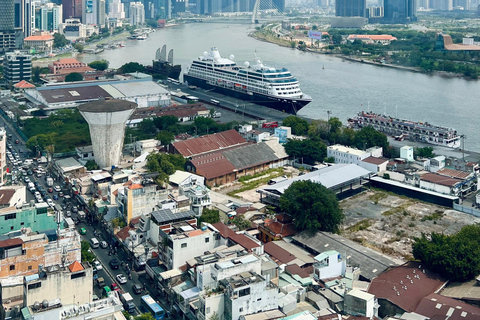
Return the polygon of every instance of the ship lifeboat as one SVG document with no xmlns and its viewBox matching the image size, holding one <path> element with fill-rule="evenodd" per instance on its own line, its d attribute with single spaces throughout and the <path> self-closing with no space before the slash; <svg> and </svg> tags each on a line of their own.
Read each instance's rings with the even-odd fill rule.
<svg viewBox="0 0 480 320">
<path fill-rule="evenodd" d="M 240 88 L 242 86 L 240 84 L 236 83 L 235 82 L 235 86 L 236 88 Z"/>
<path fill-rule="evenodd" d="M 242 85 L 242 88 L 246 90 L 247 88 L 247 86 L 246 85 Z"/>
</svg>

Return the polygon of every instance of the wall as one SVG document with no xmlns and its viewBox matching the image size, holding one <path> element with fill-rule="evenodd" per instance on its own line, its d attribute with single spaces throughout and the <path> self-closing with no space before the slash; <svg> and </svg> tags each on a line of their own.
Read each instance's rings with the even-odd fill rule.
<svg viewBox="0 0 480 320">
<path fill-rule="evenodd" d="M 258 259 L 252 262 L 235 264 L 235 265 L 229 268 L 220 268 L 218 269 L 212 264 L 211 271 L 212 278 L 218 285 L 218 281 L 228 278 L 235 275 L 240 274 L 247 271 L 254 272 L 261 275 L 261 261 L 262 260 Z M 247 256 L 243 256 L 238 259 L 240 259 Z"/>
<path fill-rule="evenodd" d="M 219 240 L 215 240 L 215 234 L 217 233 L 207 230 L 201 234 L 193 237 L 186 237 L 182 239 L 177 239 L 173 241 L 173 265 L 169 266 L 170 269 L 178 268 L 185 264 L 187 260 L 204 254 L 204 252 L 210 250 L 214 248 L 218 245 Z M 183 248 L 180 246 L 185 243 L 187 246 Z M 205 239 L 208 239 L 208 242 L 205 242 Z M 172 250 L 171 248 L 168 249 Z"/>
<path fill-rule="evenodd" d="M 335 277 L 345 274 L 346 266 L 346 262 L 343 260 L 338 261 L 338 255 L 330 255 L 327 259 L 322 262 L 324 263 L 314 263 L 314 275 L 320 279 L 323 279 Z"/>
<path fill-rule="evenodd" d="M 422 180 L 420 180 L 420 188 L 433 191 L 444 194 L 451 195 L 451 192 L 452 188 L 447 186 L 445 186 Z"/>
<path fill-rule="evenodd" d="M 41 264 L 45 265 L 44 250 L 44 245 L 48 243 L 48 241 L 45 237 L 44 239 L 33 241 L 23 243 L 22 248 L 24 254 L 3 259 L 0 264 L 0 278 L 4 278 L 19 275 L 26 275 L 35 273 L 38 269 L 38 265 Z M 10 270 L 12 265 L 13 270 Z"/>
<path fill-rule="evenodd" d="M 250 284 L 250 295 L 248 295 L 231 300 L 232 306 L 232 319 L 239 319 L 241 315 L 246 315 L 268 310 L 277 309 L 278 305 L 278 289 L 276 288 L 266 289 L 266 280 Z M 246 287 L 241 287 L 241 289 L 247 288 L 249 286 L 244 286 Z"/>
</svg>

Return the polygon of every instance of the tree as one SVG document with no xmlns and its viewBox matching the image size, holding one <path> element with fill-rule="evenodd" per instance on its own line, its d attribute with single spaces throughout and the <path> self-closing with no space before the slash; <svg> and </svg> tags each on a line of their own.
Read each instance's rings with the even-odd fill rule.
<svg viewBox="0 0 480 320">
<path fill-rule="evenodd" d="M 425 265 L 429 269 L 440 274 L 449 280 L 462 281 L 473 279 L 480 273 L 480 226 L 476 225 L 464 226 L 457 234 L 452 235 L 448 235 L 433 233 L 428 237 L 424 234 L 419 238 L 415 238 L 412 247 L 415 259 L 421 260 Z"/>
<path fill-rule="evenodd" d="M 69 44 L 69 40 L 66 39 L 65 35 L 59 33 L 55 33 L 53 34 L 54 38 L 54 42 L 53 46 L 56 48 L 63 47 Z"/>
<path fill-rule="evenodd" d="M 355 147 L 362 150 L 375 146 L 382 147 L 384 151 L 388 149 L 389 143 L 387 137 L 382 133 L 376 130 L 371 126 L 366 126 L 368 127 L 363 127 L 360 131 L 356 132 L 355 137 Z"/>
<path fill-rule="evenodd" d="M 157 153 L 155 154 L 150 154 L 147 158 L 147 163 L 146 168 L 151 172 L 157 172 L 159 176 L 155 179 L 157 184 L 163 186 L 168 180 L 169 176 L 173 174 L 177 170 L 184 170 L 185 165 L 186 161 L 182 155 L 162 154 Z"/>
<path fill-rule="evenodd" d="M 158 130 L 166 130 L 170 127 L 176 125 L 178 122 L 178 118 L 172 115 L 169 115 L 165 116 L 157 117 L 153 118 L 153 121 Z"/>
<path fill-rule="evenodd" d="M 433 152 L 433 147 L 418 147 L 414 148 L 414 156 L 416 157 L 427 158 L 431 158 L 435 157 L 435 154 Z"/>
<path fill-rule="evenodd" d="M 144 313 L 139 315 L 138 315 L 133 318 L 136 320 L 155 320 L 155 319 L 151 313 Z"/>
<path fill-rule="evenodd" d="M 160 141 L 161 145 L 167 145 L 171 143 L 175 138 L 173 134 L 169 131 L 164 131 L 166 130 L 159 132 L 156 137 L 156 139 Z"/>
<path fill-rule="evenodd" d="M 212 224 L 219 222 L 220 222 L 220 214 L 218 210 L 205 208 L 206 209 L 203 209 L 201 217 L 199 219 L 199 224 L 200 226 L 202 222 L 204 222 Z"/>
<path fill-rule="evenodd" d="M 99 168 L 98 164 L 93 160 L 88 160 L 85 165 L 85 166 L 89 171 L 94 170 L 98 170 Z"/>
<path fill-rule="evenodd" d="M 338 117 L 333 117 L 328 120 L 329 129 L 330 133 L 338 133 L 342 127 L 342 123 L 339 119 Z"/>
<path fill-rule="evenodd" d="M 82 242 L 81 240 L 81 258 L 82 262 L 88 261 L 86 262 L 92 263 L 95 259 L 95 255 L 91 252 L 90 245 L 88 241 L 83 240 Z"/>
<path fill-rule="evenodd" d="M 79 43 L 76 43 L 74 46 L 75 49 L 80 53 L 82 53 L 84 49 L 84 48 L 83 44 Z"/>
<path fill-rule="evenodd" d="M 322 142 L 309 139 L 301 140 L 294 139 L 290 139 L 285 145 L 285 151 L 290 157 L 294 157 L 298 159 L 302 159 L 303 163 L 314 165 L 316 162 L 323 161 L 327 154 L 326 145 Z"/>
<path fill-rule="evenodd" d="M 291 184 L 280 198 L 280 208 L 287 214 L 293 217 L 295 227 L 299 230 L 308 230 L 314 232 L 321 231 L 338 232 L 340 224 L 344 218 L 344 214 L 340 208 L 335 193 L 324 186 L 318 183 L 308 180 L 296 181 Z"/>
<path fill-rule="evenodd" d="M 308 131 L 308 123 L 306 120 L 293 115 L 287 117 L 282 121 L 282 125 L 284 126 L 291 127 L 292 131 L 292 134 L 297 135 L 306 135 Z"/>
<path fill-rule="evenodd" d="M 247 229 L 251 227 L 251 225 L 250 221 L 246 220 L 243 215 L 237 214 L 232 220 L 232 224 L 233 224 L 239 228 L 239 230 L 243 230 Z"/>
<path fill-rule="evenodd" d="M 139 72 L 143 72 L 145 71 L 145 67 L 137 62 L 130 62 L 123 65 L 118 69 L 119 73 L 128 73 Z"/>
<path fill-rule="evenodd" d="M 82 74 L 75 72 L 73 72 L 69 74 L 65 77 L 65 82 L 69 82 L 82 81 L 83 79 L 83 78 Z"/>
<path fill-rule="evenodd" d="M 105 59 L 98 61 L 94 61 L 88 64 L 88 66 L 94 69 L 98 70 L 103 71 L 107 69 L 109 65 L 109 62 L 106 60 Z"/>
</svg>

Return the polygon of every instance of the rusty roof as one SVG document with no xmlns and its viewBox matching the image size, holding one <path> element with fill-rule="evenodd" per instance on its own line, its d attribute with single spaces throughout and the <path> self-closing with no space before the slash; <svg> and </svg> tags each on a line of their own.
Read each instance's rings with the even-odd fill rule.
<svg viewBox="0 0 480 320">
<path fill-rule="evenodd" d="M 276 235 L 280 235 L 284 237 L 290 236 L 296 234 L 296 230 L 294 226 L 293 222 L 291 222 L 283 223 L 277 220 L 278 221 L 271 221 L 267 223 L 266 221 L 265 226 L 265 227 L 271 231 Z"/>
<path fill-rule="evenodd" d="M 259 247 L 259 245 L 254 241 L 242 234 L 238 234 L 229 228 L 228 226 L 221 222 L 219 222 L 212 225 L 220 232 L 220 233 L 222 237 L 230 239 L 234 242 L 240 245 L 244 248 L 250 251 L 254 248 Z"/>
<path fill-rule="evenodd" d="M 296 264 L 292 264 L 287 266 L 286 266 L 285 270 L 291 275 L 297 275 L 304 279 L 310 277 L 309 273 Z"/>
<path fill-rule="evenodd" d="M 445 176 L 434 173 L 426 173 L 422 175 L 420 179 L 424 181 L 431 182 L 437 184 L 451 187 L 456 185 L 457 184 L 462 182 L 462 180 Z"/>
<path fill-rule="evenodd" d="M 461 179 L 463 180 L 465 179 L 472 174 L 472 172 L 468 172 L 462 171 L 446 168 L 439 169 L 436 173 L 441 175 L 453 178 Z"/>
<path fill-rule="evenodd" d="M 181 154 L 185 157 L 190 157 L 218 150 L 236 145 L 246 144 L 247 142 L 236 130 L 232 129 L 230 130 L 221 132 L 186 140 L 173 143 L 174 148 Z"/>
<path fill-rule="evenodd" d="M 423 298 L 418 306 L 415 310 L 416 313 L 423 315 L 432 319 L 465 320 L 465 319 L 472 320 L 480 320 L 480 308 L 474 306 L 458 300 L 433 293 Z"/>
<path fill-rule="evenodd" d="M 381 157 L 373 157 L 371 156 L 361 161 L 377 165 L 385 164 L 384 163 L 389 161 L 389 159 Z"/>
<path fill-rule="evenodd" d="M 12 189 L 0 189 L 0 205 L 5 205 L 9 204 L 10 201 L 16 190 Z"/>
<path fill-rule="evenodd" d="M 275 241 L 270 241 L 264 245 L 264 251 L 267 253 L 274 259 L 281 262 L 282 264 L 286 264 L 296 259 L 296 256 L 287 251 L 276 244 L 275 245 Z"/>
<path fill-rule="evenodd" d="M 19 238 L 15 238 L 13 239 L 9 239 L 1 241 L 0 242 L 0 248 L 4 248 L 18 246 L 23 244 L 23 240 Z"/>
<path fill-rule="evenodd" d="M 28 82 L 28 81 L 23 80 L 19 82 L 14 85 L 15 88 L 25 89 L 28 88 L 36 88 L 36 86 Z"/>
<path fill-rule="evenodd" d="M 420 262 L 408 262 L 400 266 L 391 268 L 372 280 L 368 292 L 374 295 L 378 298 L 387 300 L 408 312 L 413 312 L 417 307 L 423 298 L 436 291 L 445 284 L 446 280 L 437 274 L 423 268 Z"/>
<path fill-rule="evenodd" d="M 234 172 L 235 166 L 220 152 L 214 152 L 195 157 L 190 161 L 196 169 L 196 173 L 206 178 L 207 180 Z"/>
</svg>

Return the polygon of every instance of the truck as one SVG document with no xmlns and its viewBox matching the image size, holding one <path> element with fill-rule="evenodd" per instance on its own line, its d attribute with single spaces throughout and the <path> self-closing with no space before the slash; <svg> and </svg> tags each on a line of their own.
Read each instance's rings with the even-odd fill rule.
<svg viewBox="0 0 480 320">
<path fill-rule="evenodd" d="M 262 128 L 277 128 L 278 126 L 278 122 L 276 121 L 272 121 L 274 122 L 266 122 L 262 124 Z"/>
<path fill-rule="evenodd" d="M 53 179 L 52 177 L 48 177 L 46 180 L 47 185 L 48 187 L 52 187 L 54 183 Z"/>
<path fill-rule="evenodd" d="M 134 314 L 136 309 L 133 299 L 130 293 L 127 293 L 123 292 L 121 293 L 120 294 L 120 299 L 123 305 L 125 310 L 131 314 Z"/>
</svg>

